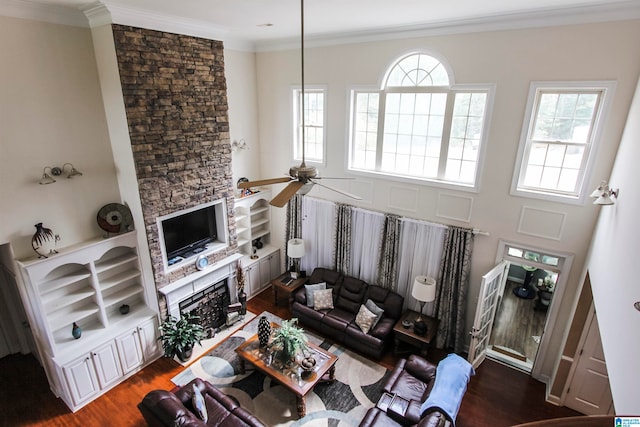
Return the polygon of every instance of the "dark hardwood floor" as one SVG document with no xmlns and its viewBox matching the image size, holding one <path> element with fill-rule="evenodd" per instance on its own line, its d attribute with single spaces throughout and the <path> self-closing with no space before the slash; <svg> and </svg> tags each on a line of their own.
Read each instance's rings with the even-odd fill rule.
<svg viewBox="0 0 640 427">
<path fill-rule="evenodd" d="M 63 402 L 51 393 L 44 373 L 33 356 L 13 355 L 0 359 L 0 425 L 9 427 L 22 426 L 145 426 L 144 421 L 136 406 L 145 394 L 154 389 L 171 389 L 173 385 L 170 379 L 184 368 L 172 360 L 162 358 L 75 413 L 71 413 Z M 579 415 L 575 411 L 544 402 L 545 385 L 525 374 L 487 359 L 478 369 L 476 375 L 472 378 L 461 406 L 456 425 L 460 427 L 499 427 L 544 419 Z M 269 289 L 248 302 L 249 311 L 257 313 L 267 310 L 283 318 L 290 318 L 289 308 L 273 306 L 273 292 Z M 393 367 L 397 359 L 389 353 L 381 362 L 387 367 Z M 431 351 L 428 358 L 435 363 L 447 354 L 437 351 Z"/>
<path fill-rule="evenodd" d="M 519 354 L 524 355 L 530 362 L 534 362 L 540 343 L 534 337 L 540 338 L 544 330 L 547 312 L 534 310 L 536 299 L 523 299 L 514 295 L 513 289 L 522 285 L 508 280 L 503 297 L 496 313 L 496 317 L 489 344 L 501 346 L 512 350 Z"/>
</svg>

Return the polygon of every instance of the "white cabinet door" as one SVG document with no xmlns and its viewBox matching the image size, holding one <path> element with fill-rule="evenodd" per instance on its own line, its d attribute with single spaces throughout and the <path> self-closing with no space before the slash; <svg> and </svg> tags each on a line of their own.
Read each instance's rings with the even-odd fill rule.
<svg viewBox="0 0 640 427">
<path fill-rule="evenodd" d="M 72 400 L 76 406 L 88 400 L 99 392 L 100 388 L 93 363 L 89 353 L 63 367 L 64 376 L 72 396 Z"/>
<path fill-rule="evenodd" d="M 119 361 L 115 342 L 112 341 L 94 350 L 91 354 L 99 383 L 100 388 L 105 388 L 119 381 L 123 375 L 122 368 Z"/>
<path fill-rule="evenodd" d="M 260 278 L 259 263 L 255 263 L 250 266 L 244 269 L 245 281 L 245 291 L 248 297 L 252 297 L 259 291 L 260 287 Z"/>
<path fill-rule="evenodd" d="M 137 326 L 136 328 L 116 338 L 118 350 L 124 373 L 126 374 L 138 367 L 143 363 L 143 357 Z"/>
<path fill-rule="evenodd" d="M 260 260 L 259 264 L 260 272 L 260 289 L 263 289 L 269 286 L 271 280 L 276 277 L 280 276 L 280 270 L 279 251 L 275 251 Z"/>
<path fill-rule="evenodd" d="M 138 335 L 142 350 L 142 354 L 144 362 L 147 362 L 156 358 L 160 354 L 161 346 L 157 338 L 158 326 L 158 321 L 156 317 L 153 318 L 145 322 L 138 326 Z"/>
</svg>

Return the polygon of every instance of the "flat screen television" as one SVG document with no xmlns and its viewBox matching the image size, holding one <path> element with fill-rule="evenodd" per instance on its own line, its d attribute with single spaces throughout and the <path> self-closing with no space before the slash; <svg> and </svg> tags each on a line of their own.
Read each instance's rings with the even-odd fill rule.
<svg viewBox="0 0 640 427">
<path fill-rule="evenodd" d="M 196 255 L 217 247 L 226 246 L 228 232 L 226 228 L 226 211 L 224 199 L 172 213 L 158 218 L 159 235 L 166 268 L 170 267 Z"/>
</svg>

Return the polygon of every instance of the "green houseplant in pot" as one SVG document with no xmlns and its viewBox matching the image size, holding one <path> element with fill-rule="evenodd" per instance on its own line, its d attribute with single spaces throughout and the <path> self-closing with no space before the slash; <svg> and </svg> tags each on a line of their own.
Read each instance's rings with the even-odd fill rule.
<svg viewBox="0 0 640 427">
<path fill-rule="evenodd" d="M 276 359 L 281 362 L 283 366 L 288 367 L 295 361 L 297 355 L 302 354 L 308 347 L 307 343 L 308 341 L 303 329 L 296 326 L 297 322 L 297 317 L 290 320 L 284 320 L 281 326 L 274 330 L 270 347 L 273 352 Z"/>
<path fill-rule="evenodd" d="M 177 356 L 180 361 L 185 362 L 191 357 L 193 348 L 196 343 L 200 344 L 201 340 L 205 338 L 205 332 L 202 326 L 198 322 L 199 316 L 188 313 L 183 313 L 179 319 L 173 316 L 169 316 L 166 321 L 161 324 L 159 328 L 161 334 L 159 338 L 162 342 L 165 357 L 172 357 Z"/>
</svg>

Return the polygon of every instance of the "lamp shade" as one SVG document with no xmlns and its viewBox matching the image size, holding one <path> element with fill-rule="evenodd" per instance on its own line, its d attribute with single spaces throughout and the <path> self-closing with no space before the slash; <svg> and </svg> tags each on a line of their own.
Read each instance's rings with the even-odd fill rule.
<svg viewBox="0 0 640 427">
<path fill-rule="evenodd" d="M 295 238 L 289 240 L 287 244 L 287 253 L 290 258 L 302 258 L 305 254 L 304 239 Z"/>
<path fill-rule="evenodd" d="M 436 292 L 436 283 L 434 279 L 430 277 L 424 276 L 417 276 L 415 279 L 412 290 L 412 297 L 421 302 L 430 302 L 435 300 Z"/>
</svg>

